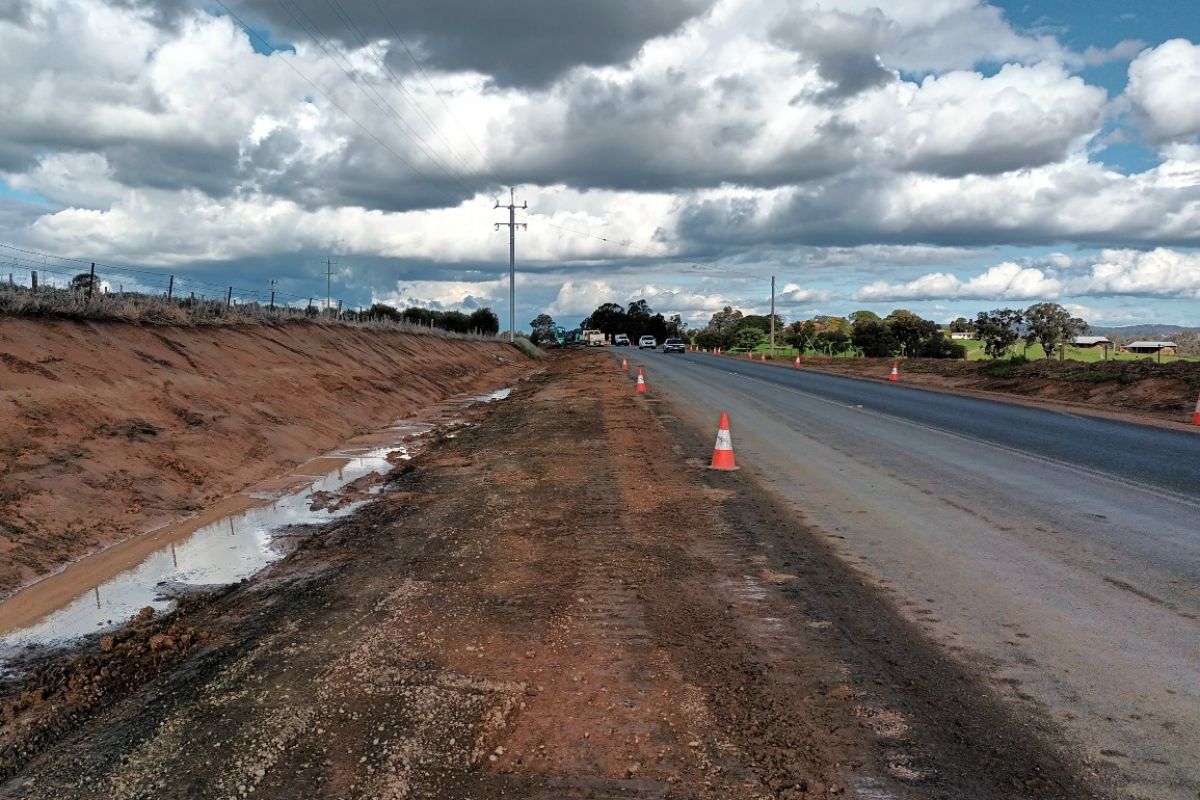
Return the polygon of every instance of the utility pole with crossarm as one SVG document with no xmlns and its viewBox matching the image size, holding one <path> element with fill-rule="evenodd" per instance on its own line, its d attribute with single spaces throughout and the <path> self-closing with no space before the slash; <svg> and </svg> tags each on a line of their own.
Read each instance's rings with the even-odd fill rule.
<svg viewBox="0 0 1200 800">
<path fill-rule="evenodd" d="M 527 229 L 527 224 L 522 223 L 518 224 L 515 220 L 515 212 L 518 208 L 515 203 L 515 190 L 510 186 L 510 202 L 507 206 L 503 206 L 497 201 L 494 208 L 498 209 L 503 207 L 509 210 L 509 222 L 495 223 L 495 231 L 504 226 L 509 226 L 510 260 L 510 283 L 509 334 L 510 342 L 515 341 L 515 231 L 518 226 Z M 522 209 L 527 209 L 527 202 L 518 207 Z"/>
</svg>

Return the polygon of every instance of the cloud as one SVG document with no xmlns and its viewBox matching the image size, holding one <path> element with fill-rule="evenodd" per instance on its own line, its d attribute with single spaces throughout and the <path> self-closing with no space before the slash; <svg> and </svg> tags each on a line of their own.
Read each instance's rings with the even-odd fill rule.
<svg viewBox="0 0 1200 800">
<path fill-rule="evenodd" d="M 1046 258 L 1044 267 L 1024 266 L 1011 262 L 996 265 L 976 276 L 964 279 L 947 272 L 927 273 L 904 283 L 872 282 L 855 292 L 854 299 L 866 301 L 964 299 L 1052 300 L 1062 297 L 1104 297 L 1109 296 L 1182 297 L 1200 298 L 1200 253 L 1158 248 L 1150 251 L 1128 250 L 1104 250 L 1095 259 L 1072 259 L 1062 254 L 1052 254 Z"/>
<path fill-rule="evenodd" d="M 1038 269 L 1007 262 L 994 266 L 978 276 L 963 280 L 950 273 L 930 273 L 901 284 L 889 284 L 883 281 L 874 282 L 863 287 L 854 295 L 855 299 L 866 301 L 919 300 L 973 298 L 1026 300 L 1058 297 L 1062 289 L 1062 283 Z"/>
<path fill-rule="evenodd" d="M 1134 60 L 1129 69 L 1129 82 L 1125 93 L 1143 130 L 1151 140 L 1162 143 L 1192 141 L 1200 132 L 1200 103 L 1196 103 L 1196 90 L 1200 83 L 1200 46 L 1183 39 L 1173 39 L 1157 47 L 1145 51 Z"/>
<path fill-rule="evenodd" d="M 1157 248 L 1150 251 L 1122 250 L 1105 250 L 1099 261 L 1091 266 L 1088 274 L 1074 281 L 1071 286 L 1071 293 L 1080 296 L 1126 295 L 1156 297 L 1189 297 L 1200 298 L 1200 252 L 1181 252 L 1163 248 Z"/>
<path fill-rule="evenodd" d="M 544 86 L 574 67 L 595 67 L 623 62 L 636 55 L 647 40 L 671 33 L 687 21 L 706 11 L 712 0 L 674 0 L 668 3 L 649 3 L 642 0 L 538 0 L 516 3 L 481 3 L 474 0 L 407 0 L 401 10 L 367 0 L 343 0 L 335 6 L 319 3 L 304 4 L 303 11 L 273 0 L 244 0 L 231 4 L 237 12 L 265 22 L 294 40 L 320 35 L 356 48 L 362 45 L 360 34 L 368 31 L 385 45 L 389 64 L 403 75 L 417 71 L 396 37 L 398 27 L 408 48 L 413 49 L 433 70 L 474 71 L 502 86 L 531 87 Z"/>
</svg>

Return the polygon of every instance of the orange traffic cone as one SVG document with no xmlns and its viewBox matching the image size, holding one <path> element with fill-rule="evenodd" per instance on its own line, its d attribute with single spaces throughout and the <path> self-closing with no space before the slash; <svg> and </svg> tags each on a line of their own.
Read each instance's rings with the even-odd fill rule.
<svg viewBox="0 0 1200 800">
<path fill-rule="evenodd" d="M 728 412 L 722 412 L 710 467 L 715 470 L 730 471 L 738 469 L 736 465 L 730 430 Z"/>
<path fill-rule="evenodd" d="M 801 365 L 801 358 L 798 352 L 795 359 L 794 364 L 795 367 L 800 367 Z"/>
<path fill-rule="evenodd" d="M 895 382 L 899 381 L 898 362 L 894 362 L 889 379 L 889 381 Z"/>
<path fill-rule="evenodd" d="M 761 354 L 760 355 L 760 361 L 764 363 L 767 359 L 765 353 Z"/>
<path fill-rule="evenodd" d="M 1200 396 L 1198 396 L 1196 405 L 1193 417 L 1193 424 L 1200 425 Z"/>
<path fill-rule="evenodd" d="M 643 368 L 638 368 L 637 376 L 636 393 L 647 393 L 647 388 L 643 372 Z"/>
<path fill-rule="evenodd" d="M 627 360 L 626 356 L 622 358 L 621 368 L 626 371 L 629 369 Z"/>
</svg>

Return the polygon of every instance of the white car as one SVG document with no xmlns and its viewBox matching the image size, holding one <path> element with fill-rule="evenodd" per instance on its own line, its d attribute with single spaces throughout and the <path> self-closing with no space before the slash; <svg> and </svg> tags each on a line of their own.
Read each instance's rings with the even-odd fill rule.
<svg viewBox="0 0 1200 800">
<path fill-rule="evenodd" d="M 655 338 L 649 335 L 640 337 L 638 344 L 639 349 L 657 349 L 657 342 Z"/>
</svg>

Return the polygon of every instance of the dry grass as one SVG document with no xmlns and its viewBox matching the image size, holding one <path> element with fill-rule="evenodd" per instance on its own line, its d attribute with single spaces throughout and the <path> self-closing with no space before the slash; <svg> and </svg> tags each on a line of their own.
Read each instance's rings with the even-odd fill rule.
<svg viewBox="0 0 1200 800">
<path fill-rule="evenodd" d="M 274 309 L 257 304 L 237 304 L 226 307 L 224 302 L 186 299 L 169 301 L 164 297 L 133 294 L 99 294 L 89 299 L 83 292 L 44 288 L 35 293 L 27 288 L 0 286 L 0 316 L 119 322 L 138 325 L 158 325 L 179 327 L 308 324 L 326 326 L 349 326 L 415 333 L 446 338 L 476 340 L 496 340 L 496 336 L 464 334 L 380 318 L 358 320 L 353 314 L 340 316 L 324 313 L 307 313 L 303 310 L 281 306 Z"/>
</svg>

